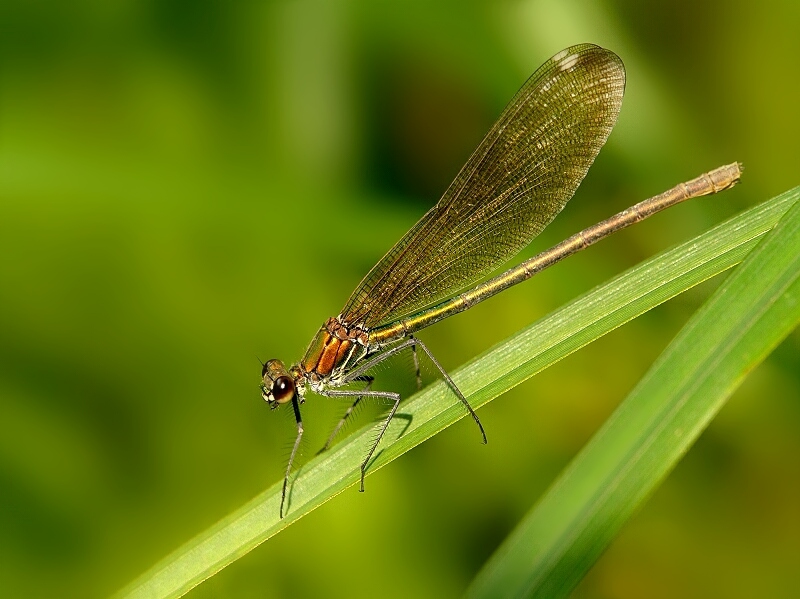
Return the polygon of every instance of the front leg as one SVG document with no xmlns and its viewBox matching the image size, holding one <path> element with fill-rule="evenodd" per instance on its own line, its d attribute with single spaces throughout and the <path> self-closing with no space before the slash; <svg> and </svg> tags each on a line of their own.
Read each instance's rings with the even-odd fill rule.
<svg viewBox="0 0 800 599">
<path fill-rule="evenodd" d="M 292 400 L 292 405 L 294 410 L 297 426 L 297 436 L 287 466 L 283 483 L 280 510 L 280 518 L 283 518 L 283 513 L 287 487 L 292 465 L 296 455 L 304 430 L 297 396 L 296 393 Z"/>
</svg>

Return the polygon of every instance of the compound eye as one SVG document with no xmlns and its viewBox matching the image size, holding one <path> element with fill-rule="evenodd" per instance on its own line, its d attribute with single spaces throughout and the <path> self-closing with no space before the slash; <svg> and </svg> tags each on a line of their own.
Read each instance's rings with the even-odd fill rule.
<svg viewBox="0 0 800 599">
<path fill-rule="evenodd" d="M 277 378 L 272 385 L 272 395 L 278 403 L 286 403 L 293 397 L 295 390 L 294 382 L 291 377 L 283 375 Z"/>
</svg>

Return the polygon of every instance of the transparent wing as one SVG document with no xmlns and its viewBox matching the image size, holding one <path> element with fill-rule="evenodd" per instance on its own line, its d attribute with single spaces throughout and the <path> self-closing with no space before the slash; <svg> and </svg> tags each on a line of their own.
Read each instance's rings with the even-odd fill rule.
<svg viewBox="0 0 800 599">
<path fill-rule="evenodd" d="M 544 63 L 519 90 L 442 197 L 368 273 L 349 299 L 340 316 L 343 323 L 370 328 L 390 323 L 449 297 L 491 272 L 522 249 L 551 222 L 573 195 L 616 122 L 625 88 L 625 72 L 621 59 L 613 53 L 589 43 L 566 48 Z"/>
</svg>

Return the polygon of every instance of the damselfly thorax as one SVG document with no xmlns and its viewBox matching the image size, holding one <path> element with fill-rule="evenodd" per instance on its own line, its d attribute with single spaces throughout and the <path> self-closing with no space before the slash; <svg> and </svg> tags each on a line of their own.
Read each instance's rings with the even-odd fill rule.
<svg viewBox="0 0 800 599">
<path fill-rule="evenodd" d="M 262 367 L 262 397 L 273 407 L 291 400 L 295 392 L 303 402 L 306 384 L 316 393 L 323 395 L 326 389 L 343 386 L 350 382 L 348 375 L 368 356 L 379 351 L 383 345 L 377 341 L 370 342 L 369 332 L 358 326 L 348 326 L 342 323 L 339 317 L 330 317 L 318 331 L 308 348 L 301 362 L 287 370 L 281 360 L 270 360 Z"/>
<path fill-rule="evenodd" d="M 368 332 L 359 326 L 348 326 L 342 323 L 338 317 L 332 317 L 322 326 L 308 348 L 300 366 L 315 391 L 325 385 L 341 385 L 347 374 L 364 358 L 370 353 L 370 341 Z M 372 352 L 379 350 L 376 344 L 372 344 Z"/>
</svg>

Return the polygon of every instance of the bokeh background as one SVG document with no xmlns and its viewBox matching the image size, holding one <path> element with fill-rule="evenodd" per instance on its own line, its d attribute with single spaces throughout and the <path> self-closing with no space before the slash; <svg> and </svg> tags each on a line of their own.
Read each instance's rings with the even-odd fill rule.
<svg viewBox="0 0 800 599">
<path fill-rule="evenodd" d="M 526 254 L 705 170 L 739 159 L 746 165 L 744 183 L 730 192 L 673 209 L 422 335 L 446 367 L 451 369 L 612 275 L 800 182 L 796 144 L 800 134 L 800 5 L 794 0 L 674 2 L 543 0 L 400 2 L 309 0 L 275 2 L 2 0 L 0 15 L 0 594 L 9 597 L 97 597 L 111 594 L 181 544 L 280 479 L 293 437 L 293 418 L 287 410 L 271 413 L 258 394 L 259 358 L 298 359 L 320 323 L 338 311 L 365 272 L 439 196 L 514 92 L 540 63 L 567 45 L 588 40 L 618 52 L 628 68 L 627 94 L 618 125 L 574 201 Z M 693 312 L 719 283 L 712 280 L 615 332 L 508 393 L 480 412 L 491 443 L 481 446 L 472 422 L 462 421 L 371 477 L 365 495 L 350 489 L 194 590 L 189 597 L 446 597 L 459 595 L 489 555 L 627 393 Z M 800 596 L 800 337 L 796 331 L 750 377 L 645 507 L 636 515 L 575 593 L 580 597 Z M 310 398 L 306 405 L 306 458 L 320 445 L 346 405 Z M 402 362 L 385 374 L 388 385 L 408 384 L 411 369 Z M 376 407 L 361 414 L 359 427 L 378 415 Z"/>
</svg>

